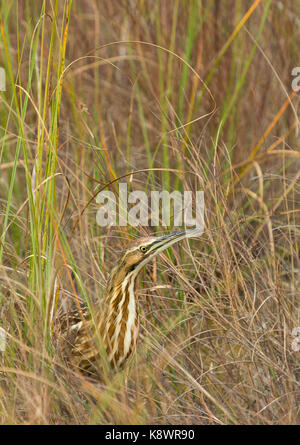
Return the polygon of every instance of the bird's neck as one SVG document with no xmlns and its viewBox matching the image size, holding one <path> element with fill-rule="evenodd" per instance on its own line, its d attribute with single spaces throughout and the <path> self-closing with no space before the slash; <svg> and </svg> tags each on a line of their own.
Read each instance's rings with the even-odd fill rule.
<svg viewBox="0 0 300 445">
<path fill-rule="evenodd" d="M 120 366 L 127 358 L 135 347 L 138 331 L 138 313 L 136 291 L 136 285 L 138 273 L 132 270 L 121 282 L 116 275 L 111 277 L 108 284 L 105 302 L 106 304 L 104 322 L 101 329 L 104 343 L 105 343 L 109 360 L 115 366 Z"/>
</svg>

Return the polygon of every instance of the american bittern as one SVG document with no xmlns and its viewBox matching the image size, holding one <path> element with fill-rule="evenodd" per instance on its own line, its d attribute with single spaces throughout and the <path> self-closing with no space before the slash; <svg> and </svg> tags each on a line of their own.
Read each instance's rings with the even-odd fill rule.
<svg viewBox="0 0 300 445">
<path fill-rule="evenodd" d="M 118 368 L 123 365 L 135 349 L 139 328 L 139 313 L 137 305 L 136 287 L 137 277 L 142 268 L 151 261 L 151 259 L 173 244 L 189 236 L 193 236 L 197 229 L 190 229 L 159 237 L 152 237 L 142 238 L 134 242 L 126 251 L 112 271 L 106 289 L 104 310 L 100 314 L 95 316 L 93 322 L 78 315 L 70 317 L 65 327 L 67 332 L 67 341 L 71 348 L 71 361 L 76 364 L 81 371 L 85 373 L 94 374 L 97 370 L 101 348 L 95 337 L 101 338 L 106 351 L 107 357 L 112 368 Z"/>
</svg>

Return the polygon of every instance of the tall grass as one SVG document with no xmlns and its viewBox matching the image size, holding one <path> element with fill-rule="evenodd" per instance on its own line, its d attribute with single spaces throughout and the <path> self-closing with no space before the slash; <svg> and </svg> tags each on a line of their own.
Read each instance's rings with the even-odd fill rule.
<svg viewBox="0 0 300 445">
<path fill-rule="evenodd" d="M 62 2 L 57 0 L 36 2 L 3 1 L 1 8 L 0 64 L 6 71 L 6 92 L 1 92 L 0 163 L 0 277 L 1 325 L 7 336 L 0 344 L 0 412 L 1 423 L 60 423 L 287 424 L 299 423 L 299 353 L 293 329 L 299 327 L 299 176 L 298 95 L 291 90 L 291 69 L 298 65 L 299 11 L 298 2 L 244 1 L 211 2 L 194 0 Z M 136 354 L 125 369 L 109 377 L 103 385 L 96 385 L 76 373 L 64 361 L 51 336 L 54 311 L 86 303 L 92 312 L 101 305 L 106 279 L 128 240 L 153 231 L 162 233 L 170 228 L 114 227 L 103 229 L 96 224 L 97 192 L 102 186 L 117 193 L 119 182 L 127 182 L 129 190 L 204 190 L 206 231 L 202 237 L 173 248 L 150 265 L 142 276 L 139 296 L 142 331 Z"/>
</svg>

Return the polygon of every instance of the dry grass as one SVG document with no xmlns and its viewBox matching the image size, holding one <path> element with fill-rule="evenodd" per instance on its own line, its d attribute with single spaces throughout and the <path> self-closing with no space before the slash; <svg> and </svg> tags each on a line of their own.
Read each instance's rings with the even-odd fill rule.
<svg viewBox="0 0 300 445">
<path fill-rule="evenodd" d="M 299 97 L 291 91 L 291 69 L 299 64 L 299 3 L 293 2 L 231 0 L 223 2 L 175 0 L 58 2 L 3 2 L 1 13 L 0 63 L 7 72 L 7 92 L 1 93 L 0 204 L 0 277 L 1 325 L 8 333 L 6 351 L 0 357 L 0 423 L 24 424 L 104 424 L 299 424 L 299 351 L 291 330 L 300 326 L 299 299 L 300 280 L 299 231 L 299 137 L 297 133 Z M 49 312 L 54 294 L 68 304 L 75 304 L 77 295 L 96 307 L 102 297 L 107 276 L 129 239 L 145 233 L 145 228 L 100 228 L 96 223 L 97 204 L 94 198 L 98 180 L 102 186 L 135 170 L 164 168 L 124 177 L 130 189 L 205 190 L 205 235 L 177 246 L 156 260 L 143 274 L 140 295 L 142 333 L 137 352 L 127 367 L 101 386 L 87 381 L 65 365 L 49 339 Z M 115 192 L 117 182 L 107 187 Z"/>
</svg>

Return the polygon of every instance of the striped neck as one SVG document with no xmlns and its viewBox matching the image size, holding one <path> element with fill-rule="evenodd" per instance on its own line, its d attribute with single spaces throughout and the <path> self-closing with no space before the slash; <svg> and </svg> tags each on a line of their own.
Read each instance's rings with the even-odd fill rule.
<svg viewBox="0 0 300 445">
<path fill-rule="evenodd" d="M 106 299 L 105 317 L 102 318 L 100 329 L 104 343 L 106 347 L 108 358 L 113 368 L 120 367 L 128 358 L 135 348 L 138 332 L 139 324 L 136 293 L 136 282 L 139 270 L 132 270 L 121 283 L 116 280 L 117 276 L 112 275 L 112 277 L 108 284 Z"/>
</svg>

